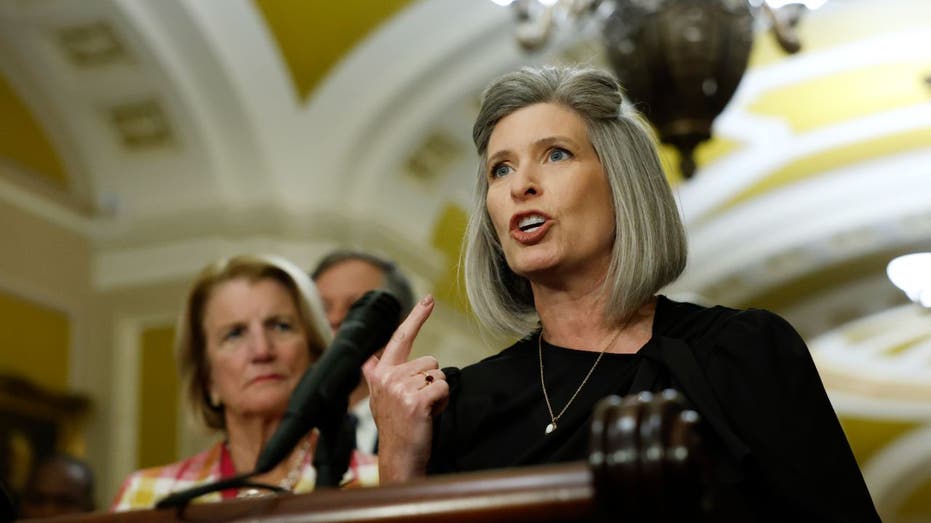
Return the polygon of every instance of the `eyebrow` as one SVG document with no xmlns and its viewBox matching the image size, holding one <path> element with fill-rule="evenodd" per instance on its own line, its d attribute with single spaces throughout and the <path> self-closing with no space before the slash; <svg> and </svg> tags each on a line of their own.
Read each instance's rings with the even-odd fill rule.
<svg viewBox="0 0 931 523">
<path fill-rule="evenodd" d="M 532 148 L 548 147 L 560 143 L 567 143 L 574 146 L 578 145 L 575 140 L 567 136 L 557 135 L 541 138 L 531 143 Z M 504 149 L 494 153 L 493 155 L 489 156 L 486 162 L 486 168 L 489 168 L 496 163 L 502 158 L 510 154 L 510 149 Z"/>
</svg>

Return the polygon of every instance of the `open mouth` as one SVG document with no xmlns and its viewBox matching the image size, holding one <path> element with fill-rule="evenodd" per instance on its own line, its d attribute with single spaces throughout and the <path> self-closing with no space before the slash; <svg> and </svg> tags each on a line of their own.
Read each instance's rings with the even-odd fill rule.
<svg viewBox="0 0 931 523">
<path fill-rule="evenodd" d="M 529 215 L 520 219 L 518 226 L 519 230 L 525 232 L 529 232 L 537 229 L 542 226 L 545 222 L 545 218 L 541 216 L 537 215 Z"/>
</svg>

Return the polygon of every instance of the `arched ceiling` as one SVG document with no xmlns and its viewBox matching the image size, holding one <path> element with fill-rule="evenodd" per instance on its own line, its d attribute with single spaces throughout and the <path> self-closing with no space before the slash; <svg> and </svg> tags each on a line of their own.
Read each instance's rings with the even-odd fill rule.
<svg viewBox="0 0 931 523">
<path fill-rule="evenodd" d="M 567 35 L 538 55 L 526 56 L 514 45 L 511 12 L 486 1 L 437 0 L 368 2 L 121 0 L 0 0 L 0 205 L 15 206 L 86 236 L 94 244 L 94 287 L 102 291 L 188 277 L 207 260 L 241 250 L 274 250 L 307 264 L 335 245 L 353 245 L 385 251 L 411 270 L 421 290 L 433 289 L 448 305 L 461 306 L 455 261 L 472 190 L 473 166 L 470 132 L 480 90 L 494 76 L 527 62 L 603 61 L 597 44 Z M 801 19 L 802 53 L 786 57 L 766 34 L 757 35 L 749 69 L 729 107 L 715 124 L 715 139 L 697 150 L 699 173 L 686 183 L 669 167 L 689 232 L 692 252 L 687 272 L 668 292 L 741 306 L 764 306 L 786 315 L 808 339 L 829 335 L 903 304 L 905 298 L 884 279 L 885 264 L 894 254 L 931 248 L 931 4 L 923 0 L 833 0 Z M 833 381 L 846 383 L 873 363 L 825 355 L 818 363 Z M 908 352 L 888 347 L 892 359 Z"/>
<path fill-rule="evenodd" d="M 231 2 L 219 11 L 209 3 L 101 1 L 91 2 L 5 2 L 0 8 L 2 39 L 0 98 L 4 111 L 3 180 L 10 202 L 22 206 L 33 200 L 14 197 L 41 186 L 67 195 L 55 201 L 79 219 L 58 218 L 71 227 L 80 227 L 99 244 L 104 272 L 115 275 L 119 263 L 133 264 L 132 251 L 160 249 L 207 235 L 227 238 L 276 235 L 299 245 L 304 238 L 333 242 L 348 235 L 416 251 L 424 244 L 431 259 L 420 268 L 438 279 L 455 245 L 443 228 L 459 229 L 470 188 L 469 123 L 479 89 L 492 75 L 526 61 L 601 59 L 591 45 L 570 39 L 535 57 L 521 56 L 512 42 L 510 12 L 486 2 L 464 6 L 449 0 L 380 2 L 375 8 L 346 1 L 321 5 L 273 0 Z M 799 30 L 804 52 L 784 57 L 766 34 L 757 37 L 749 71 L 725 114 L 715 124 L 716 139 L 698 149 L 699 175 L 677 186 L 693 242 L 692 265 L 677 289 L 743 305 L 764 304 L 787 310 L 815 293 L 874 274 L 889 255 L 926 245 L 931 222 L 925 200 L 931 140 L 931 47 L 926 44 L 931 5 L 913 1 L 836 0 L 804 18 Z M 817 284 L 819 273 L 831 274 L 831 286 Z M 108 283 L 102 275 L 102 286 L 131 280 L 128 274 Z"/>
</svg>

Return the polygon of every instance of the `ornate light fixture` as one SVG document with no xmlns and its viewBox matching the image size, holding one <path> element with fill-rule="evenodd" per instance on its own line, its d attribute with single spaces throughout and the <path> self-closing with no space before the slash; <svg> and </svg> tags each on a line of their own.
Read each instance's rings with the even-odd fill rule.
<svg viewBox="0 0 931 523">
<path fill-rule="evenodd" d="M 555 26 L 594 21 L 598 25 L 609 62 L 628 95 L 656 128 L 662 141 L 672 145 L 679 151 L 681 172 L 687 177 L 693 176 L 696 168 L 693 153 L 696 146 L 711 137 L 711 124 L 730 100 L 745 71 L 753 40 L 754 22 L 761 13 L 783 49 L 791 54 L 801 48 L 792 30 L 804 5 L 776 0 L 614 0 L 492 0 L 501 5 L 511 5 L 517 21 L 517 41 L 528 51 L 538 50 L 548 42 Z M 807 0 L 816 8 L 825 0 Z"/>
</svg>

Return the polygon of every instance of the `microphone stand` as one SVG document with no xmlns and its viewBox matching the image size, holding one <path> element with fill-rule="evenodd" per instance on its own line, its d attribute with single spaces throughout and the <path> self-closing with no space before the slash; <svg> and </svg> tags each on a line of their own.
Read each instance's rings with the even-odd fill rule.
<svg viewBox="0 0 931 523">
<path fill-rule="evenodd" d="M 256 470 L 248 473 L 226 478 L 215 482 L 194 487 L 176 492 L 167 496 L 155 504 L 156 509 L 175 507 L 181 508 L 186 505 L 192 500 L 198 497 L 218 491 L 234 488 L 240 488 L 247 487 L 270 490 L 277 493 L 289 492 L 282 487 L 268 484 L 251 482 L 249 479 L 257 474 Z"/>
<path fill-rule="evenodd" d="M 320 427 L 320 435 L 313 461 L 317 476 L 316 487 L 338 487 L 350 465 L 352 453 L 356 446 L 354 427 L 349 421 L 345 405 L 342 410 L 343 414 L 337 422 L 325 427 Z"/>
</svg>

